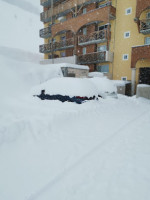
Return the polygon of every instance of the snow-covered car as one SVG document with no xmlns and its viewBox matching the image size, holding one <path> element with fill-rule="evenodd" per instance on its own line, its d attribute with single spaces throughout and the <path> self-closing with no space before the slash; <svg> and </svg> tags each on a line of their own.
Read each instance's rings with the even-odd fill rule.
<svg viewBox="0 0 150 200">
<path fill-rule="evenodd" d="M 117 93 L 117 88 L 115 84 L 114 84 L 112 80 L 110 80 L 106 77 L 105 76 L 103 77 L 98 77 L 90 78 L 89 80 L 94 84 L 98 91 L 99 96 L 100 96 L 105 99 L 108 98 L 118 98 Z"/>
<path fill-rule="evenodd" d="M 109 96 L 112 97 L 116 95 L 116 89 L 114 85 L 113 85 L 111 81 L 104 77 L 102 78 L 69 78 L 64 77 L 60 78 L 55 78 L 47 81 L 37 86 L 32 90 L 32 94 L 36 96 L 37 96 L 43 100 L 47 99 L 48 100 L 59 100 L 63 102 L 67 101 L 71 102 L 82 103 L 83 101 L 97 99 L 100 97 L 105 98 Z"/>
</svg>

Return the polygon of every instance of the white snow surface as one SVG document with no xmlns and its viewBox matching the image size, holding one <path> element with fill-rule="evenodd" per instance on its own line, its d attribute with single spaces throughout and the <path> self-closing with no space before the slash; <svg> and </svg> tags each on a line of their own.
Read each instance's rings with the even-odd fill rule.
<svg viewBox="0 0 150 200">
<path fill-rule="evenodd" d="M 87 76 L 92 77 L 103 77 L 105 75 L 103 73 L 99 72 L 89 72 L 89 75 Z"/>
<path fill-rule="evenodd" d="M 93 84 L 89 81 L 90 80 L 86 78 L 80 79 L 82 78 L 69 78 L 64 77 L 60 78 L 57 78 L 50 80 L 47 81 L 42 84 L 39 85 L 34 87 L 32 90 L 32 95 L 36 94 L 40 94 L 41 90 L 45 90 L 45 93 L 47 94 L 56 95 L 56 94 L 65 95 L 63 96 L 67 95 L 71 97 L 75 96 L 79 96 L 83 97 L 85 96 L 87 97 L 98 96 L 98 91 L 94 84 Z"/>
<path fill-rule="evenodd" d="M 139 98 L 139 99 L 121 96 L 117 99 L 101 99 L 84 103 L 80 105 L 68 102 L 62 103 L 58 101 L 42 101 L 38 98 L 34 98 L 29 91 L 37 85 L 51 79 L 52 81 L 59 77 L 61 78 L 60 68 L 40 66 L 36 64 L 11 60 L 9 58 L 0 56 L 0 87 L 1 92 L 0 107 L 0 193 L 0 199 L 5 200 L 15 199 L 16 200 L 47 200 L 51 199 L 60 200 L 72 199 L 77 200 L 81 200 L 85 199 L 90 200 L 96 199 L 111 200 L 135 200 L 148 199 L 150 195 L 149 186 L 150 188 L 150 136 L 149 132 L 150 128 L 150 101 Z"/>
<path fill-rule="evenodd" d="M 150 87 L 150 85 L 144 84 L 138 84 L 137 87 Z"/>
<path fill-rule="evenodd" d="M 109 200 L 148 200 L 150 196 L 150 127 L 150 101 L 142 98 L 128 97 L 119 95 L 117 99 L 100 99 L 87 102 L 80 105 L 68 102 L 62 103 L 58 101 L 42 101 L 38 98 L 33 97 L 30 91 L 35 87 L 47 81 L 57 79 L 62 77 L 60 66 L 41 66 L 33 62 L 26 62 L 26 56 L 22 53 L 22 59 L 17 58 L 17 51 L 14 52 L 13 58 L 9 56 L 10 48 L 22 49 L 22 51 L 28 52 L 37 38 L 26 40 L 29 46 L 24 45 L 18 46 L 18 43 L 13 43 L 12 36 L 6 45 L 9 49 L 5 49 L 5 55 L 0 52 L 0 89 L 1 93 L 0 98 L 0 200 L 48 200 L 52 199 L 57 200 L 92 200 L 96 199 Z M 4 26 L 1 24 L 1 33 L 3 33 L 0 42 L 0 46 L 5 46 L 2 40 L 4 40 L 4 32 L 7 34 L 8 29 L 3 30 Z M 28 30 L 28 24 L 23 24 L 22 35 L 26 38 L 24 31 L 25 26 Z M 25 15 L 23 9 L 21 13 L 27 20 L 30 14 Z M 2 9 L 1 16 L 9 11 L 6 9 Z M 4 8 L 4 2 L 1 1 L 1 8 Z M 10 13 L 10 17 L 13 25 L 13 18 Z M 11 29 L 13 37 L 14 29 Z M 7 24 L 11 26 L 10 20 Z M 90 80 L 92 84 L 97 84 Z"/>
<path fill-rule="evenodd" d="M 66 63 L 63 63 L 59 64 L 55 64 L 56 66 L 63 67 L 73 68 L 80 69 L 85 69 L 89 70 L 89 67 L 85 65 L 81 65 Z"/>
</svg>

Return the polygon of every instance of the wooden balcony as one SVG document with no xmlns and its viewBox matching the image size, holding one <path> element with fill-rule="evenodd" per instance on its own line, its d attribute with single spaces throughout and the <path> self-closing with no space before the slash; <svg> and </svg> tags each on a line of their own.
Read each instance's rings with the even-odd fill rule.
<svg viewBox="0 0 150 200">
<path fill-rule="evenodd" d="M 42 53 L 50 53 L 52 50 L 52 45 L 50 44 L 42 44 L 44 45 L 40 45 L 39 48 L 39 52 Z"/>
<path fill-rule="evenodd" d="M 94 44 L 106 42 L 108 37 L 108 32 L 107 34 L 108 30 L 107 29 L 103 30 L 94 32 L 89 35 L 82 35 L 78 36 L 78 44 L 81 46 L 90 44 Z"/>
<path fill-rule="evenodd" d="M 41 29 L 40 32 L 40 37 L 43 38 L 47 38 L 51 36 L 51 27 L 46 27 L 48 28 Z"/>
<path fill-rule="evenodd" d="M 145 34 L 143 35 L 150 34 L 150 19 L 146 19 L 144 20 L 140 20 L 140 33 Z"/>
<path fill-rule="evenodd" d="M 59 42 L 55 42 L 53 45 L 53 49 L 54 51 L 68 49 L 69 48 L 73 48 L 74 46 L 74 38 L 70 38 L 70 39 L 63 40 Z"/>
</svg>

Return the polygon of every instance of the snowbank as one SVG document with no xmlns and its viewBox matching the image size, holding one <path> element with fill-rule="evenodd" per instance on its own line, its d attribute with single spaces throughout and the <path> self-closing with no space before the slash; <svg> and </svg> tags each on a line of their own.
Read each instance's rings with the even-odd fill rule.
<svg viewBox="0 0 150 200">
<path fill-rule="evenodd" d="M 89 75 L 89 77 L 103 77 L 105 75 L 103 73 L 99 72 L 90 72 Z"/>
<path fill-rule="evenodd" d="M 64 78 L 57 78 L 50 80 L 49 80 L 46 82 L 37 86 L 32 89 L 32 94 L 40 94 L 41 90 L 43 90 L 44 89 L 46 94 L 54 95 L 58 94 L 65 95 L 63 96 L 67 95 L 71 97 L 76 96 L 80 96 L 84 97 L 84 96 L 88 97 L 97 96 L 98 94 L 98 92 L 96 88 L 88 79 L 84 78 L 85 79 L 77 78 L 68 78 L 62 77 Z"/>
<path fill-rule="evenodd" d="M 109 93 L 117 92 L 117 88 L 116 87 L 111 80 L 110 80 L 106 77 L 98 78 L 100 77 L 94 77 L 96 78 L 92 78 L 88 79 L 94 84 L 95 84 L 95 85 L 98 90 L 98 92 L 99 94 L 108 92 Z"/>
</svg>

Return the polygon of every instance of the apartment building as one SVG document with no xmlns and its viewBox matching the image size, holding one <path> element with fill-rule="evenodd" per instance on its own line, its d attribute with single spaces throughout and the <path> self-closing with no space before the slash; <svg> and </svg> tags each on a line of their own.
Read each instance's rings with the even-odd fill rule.
<svg viewBox="0 0 150 200">
<path fill-rule="evenodd" d="M 40 37 L 44 38 L 44 44 L 40 46 L 40 52 L 44 54 L 44 58 L 52 60 L 65 57 L 75 59 L 74 63 L 86 65 L 90 66 L 90 71 L 97 71 L 105 73 L 109 78 L 117 80 L 128 80 L 132 81 L 132 90 L 133 94 L 137 83 L 150 84 L 150 0 L 74 0 L 41 0 L 41 4 L 43 7 L 43 11 L 41 14 L 41 20 L 44 24 L 44 29 L 40 30 Z"/>
</svg>

